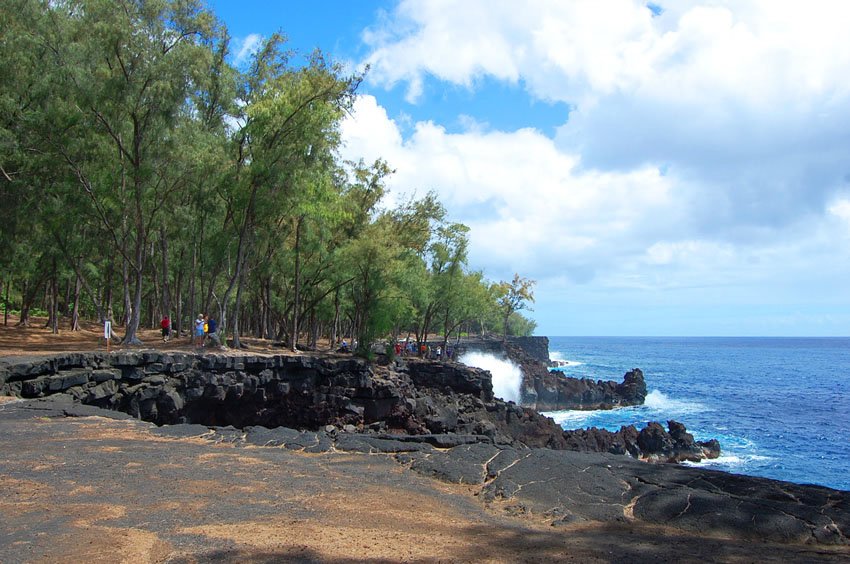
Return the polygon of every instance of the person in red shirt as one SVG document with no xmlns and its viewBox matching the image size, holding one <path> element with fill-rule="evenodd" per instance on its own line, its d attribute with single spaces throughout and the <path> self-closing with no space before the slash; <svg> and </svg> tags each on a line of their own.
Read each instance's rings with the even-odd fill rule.
<svg viewBox="0 0 850 564">
<path fill-rule="evenodd" d="M 170 338 L 171 326 L 171 322 L 169 317 L 166 313 L 163 317 L 161 321 L 161 328 L 162 338 L 163 342 L 167 342 Z"/>
</svg>

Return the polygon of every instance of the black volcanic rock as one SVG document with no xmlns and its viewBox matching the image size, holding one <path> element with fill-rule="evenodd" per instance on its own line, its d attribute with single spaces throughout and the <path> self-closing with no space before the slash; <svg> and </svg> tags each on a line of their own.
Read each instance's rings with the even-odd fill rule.
<svg viewBox="0 0 850 564">
<path fill-rule="evenodd" d="M 570 378 L 560 371 L 549 371 L 548 340 L 544 337 L 527 337 L 523 338 L 511 338 L 506 341 L 483 339 L 465 341 L 462 351 L 478 351 L 497 355 L 502 354 L 520 367 L 523 376 L 520 392 L 520 404 L 540 411 L 608 409 L 616 407 L 643 404 L 647 394 L 643 373 L 637 368 L 626 373 L 623 382 Z"/>
<path fill-rule="evenodd" d="M 59 394 L 90 406 L 116 410 L 159 425 L 192 423 L 213 427 L 281 427 L 319 429 L 329 425 L 338 428 L 350 426 L 363 431 L 442 436 L 448 434 L 478 436 L 487 441 L 537 447 L 566 448 L 561 428 L 537 412 L 494 398 L 490 372 L 457 364 L 414 359 L 385 366 L 372 365 L 349 356 L 315 355 L 262 357 L 247 355 L 177 355 L 152 352 L 120 352 L 109 356 L 101 353 L 61 355 L 47 359 L 7 359 L 0 361 L 0 372 L 14 379 L 0 386 L 0 393 L 38 397 Z M 91 366 L 98 366 L 97 378 L 92 377 Z"/>
<path fill-rule="evenodd" d="M 550 371 L 546 368 L 531 370 L 532 378 L 530 383 L 533 393 L 527 387 L 523 402 L 540 411 L 609 409 L 617 407 L 643 404 L 647 392 L 643 373 L 637 368 L 627 372 L 622 382 L 570 378 L 557 371 Z"/>
<path fill-rule="evenodd" d="M 622 427 L 616 432 L 596 428 L 568 430 L 564 433 L 568 449 L 584 452 L 605 452 L 613 454 L 627 454 L 635 458 L 653 462 L 670 462 L 697 461 L 707 458 L 712 459 L 720 456 L 720 445 L 715 439 L 705 442 L 694 441 L 693 436 L 687 432 L 683 424 L 670 420 L 667 432 L 658 422 L 651 422 L 639 432 L 633 425 Z"/>
<path fill-rule="evenodd" d="M 672 421 L 670 433 L 654 423 L 639 433 L 631 426 L 614 433 L 596 429 L 564 432 L 558 424 L 534 410 L 494 397 L 490 372 L 457 364 L 414 359 L 380 367 L 349 356 L 272 356 L 185 355 L 123 352 L 112 355 L 96 354 L 60 355 L 50 359 L 0 361 L 0 370 L 15 377 L 15 382 L 3 385 L 5 393 L 43 397 L 58 393 L 72 404 L 113 409 L 156 424 L 200 424 L 208 427 L 321 429 L 328 426 L 378 434 L 388 432 L 437 437 L 455 436 L 478 437 L 472 440 L 525 447 L 617 453 L 657 461 L 698 460 L 720 450 L 718 445 L 698 445 L 682 426 Z M 621 387 L 640 393 L 645 387 L 640 370 L 629 371 Z M 598 399 L 599 390 L 614 393 L 618 385 L 612 382 L 586 387 L 580 396 Z M 259 442 L 270 440 L 256 430 L 251 432 Z M 585 386 L 584 382 L 572 380 L 572 385 Z M 97 366 L 96 378 L 88 370 Z"/>
</svg>

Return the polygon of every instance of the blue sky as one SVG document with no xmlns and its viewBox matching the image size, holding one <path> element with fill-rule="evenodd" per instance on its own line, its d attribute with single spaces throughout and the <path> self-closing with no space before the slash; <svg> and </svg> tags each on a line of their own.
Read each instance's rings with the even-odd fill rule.
<svg viewBox="0 0 850 564">
<path fill-rule="evenodd" d="M 817 0 L 805 4 L 769 0 L 643 1 L 629 0 L 445 0 L 276 2 L 217 0 L 209 4 L 231 31 L 234 58 L 247 55 L 259 40 L 280 29 L 290 38 L 289 46 L 305 54 L 316 47 L 354 68 L 371 67 L 352 116 L 342 124 L 345 158 L 386 159 L 397 172 L 389 181 L 392 197 L 436 190 L 456 220 L 472 226 L 470 264 L 493 279 L 509 279 L 514 271 L 537 280 L 534 312 L 540 335 L 850 335 L 850 103 L 850 4 Z"/>
</svg>

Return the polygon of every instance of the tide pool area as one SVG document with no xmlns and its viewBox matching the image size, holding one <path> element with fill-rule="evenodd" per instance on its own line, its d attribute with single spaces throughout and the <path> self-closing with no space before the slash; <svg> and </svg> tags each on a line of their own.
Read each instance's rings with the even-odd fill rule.
<svg viewBox="0 0 850 564">
<path fill-rule="evenodd" d="M 850 394 L 847 368 L 850 364 L 850 338 L 674 338 L 550 337 L 550 357 L 569 362 L 558 370 L 571 377 L 619 381 L 627 370 L 636 367 L 643 369 L 649 394 L 644 405 L 605 411 L 564 411 L 547 413 L 566 429 L 596 427 L 614 430 L 629 423 L 641 428 L 649 421 L 674 419 L 684 424 L 697 440 L 718 439 L 723 449 L 721 458 L 700 463 L 699 467 L 850 490 Z"/>
</svg>

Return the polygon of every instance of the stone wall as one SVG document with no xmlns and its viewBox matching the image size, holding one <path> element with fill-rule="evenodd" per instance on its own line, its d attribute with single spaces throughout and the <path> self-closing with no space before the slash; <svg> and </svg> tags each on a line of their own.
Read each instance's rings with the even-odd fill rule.
<svg viewBox="0 0 850 564">
<path fill-rule="evenodd" d="M 298 427 L 313 427 L 329 422 L 344 423 L 361 420 L 365 417 L 380 418 L 398 398 L 395 390 L 375 379 L 365 362 L 353 358 L 329 359 L 294 356 L 254 356 L 198 355 L 149 352 L 67 354 L 45 359 L 10 359 L 0 369 L 0 388 L 4 393 L 29 398 L 61 393 L 69 395 L 82 403 L 126 412 L 136 417 L 159 424 L 191 422 L 213 425 L 290 425 Z"/>
<path fill-rule="evenodd" d="M 554 421 L 534 410 L 493 397 L 491 373 L 455 362 L 445 363 L 418 359 L 398 360 L 388 366 L 378 366 L 347 355 L 279 355 L 275 356 L 136 352 L 70 353 L 49 357 L 0 359 L 0 393 L 28 398 L 55 396 L 66 401 L 118 411 L 159 425 L 189 423 L 216 426 L 310 429 L 351 428 L 364 432 L 424 436 L 447 434 L 469 436 L 474 441 L 549 449 L 601 450 L 648 458 L 657 454 L 657 460 L 677 460 L 681 454 L 698 457 L 718 455 L 678 440 L 662 430 L 642 439 L 635 430 L 618 437 L 566 434 Z M 610 387 L 601 383 L 590 391 Z M 636 378 L 626 377 L 625 387 Z M 655 454 L 643 446 L 660 449 Z"/>
<path fill-rule="evenodd" d="M 149 352 L 123 352 L 109 355 L 100 353 L 58 355 L 54 357 L 7 359 L 0 361 L 0 393 L 29 398 L 61 394 L 83 404 L 125 412 L 132 416 L 159 424 L 196 423 L 211 426 L 254 426 L 316 429 L 329 425 L 341 428 L 348 425 L 377 432 L 394 431 L 412 434 L 453 433 L 480 435 L 483 440 L 564 448 L 563 432 L 548 418 L 493 397 L 491 374 L 456 363 L 444 363 L 413 359 L 384 368 L 347 355 L 306 356 L 198 355 Z"/>
</svg>

